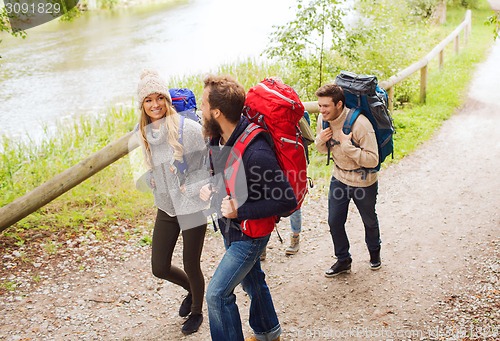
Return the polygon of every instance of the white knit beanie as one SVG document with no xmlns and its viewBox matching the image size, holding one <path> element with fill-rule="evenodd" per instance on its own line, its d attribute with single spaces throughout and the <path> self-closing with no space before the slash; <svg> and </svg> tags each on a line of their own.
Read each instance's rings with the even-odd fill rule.
<svg viewBox="0 0 500 341">
<path fill-rule="evenodd" d="M 157 71 L 145 69 L 141 74 L 137 89 L 137 94 L 138 108 L 141 109 L 144 99 L 151 94 L 156 93 L 164 95 L 168 99 L 169 103 L 172 103 L 171 96 L 170 96 L 168 87 L 166 83 L 159 75 Z"/>
</svg>

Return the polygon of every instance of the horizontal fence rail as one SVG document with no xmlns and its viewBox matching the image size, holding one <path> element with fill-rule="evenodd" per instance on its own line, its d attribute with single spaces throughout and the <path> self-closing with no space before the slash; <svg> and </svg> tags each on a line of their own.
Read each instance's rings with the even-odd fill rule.
<svg viewBox="0 0 500 341">
<path fill-rule="evenodd" d="M 0 232 L 20 220 L 37 210 L 103 169 L 129 153 L 129 140 L 133 133 L 131 132 L 109 144 L 105 147 L 74 166 L 59 174 L 23 196 L 0 208 Z M 133 145 L 130 149 L 134 149 L 139 145 Z"/>
<path fill-rule="evenodd" d="M 129 140 L 134 133 L 130 132 L 79 163 L 56 176 L 23 196 L 0 208 L 0 232 L 42 207 L 127 154 L 139 145 L 129 146 Z M 455 30 L 423 58 L 385 81 L 380 82 L 380 86 L 389 92 L 389 110 L 393 110 L 394 86 L 408 78 L 417 71 L 421 71 L 420 100 L 425 103 L 427 83 L 427 66 L 432 59 L 439 55 L 439 67 L 443 68 L 443 51 L 448 44 L 454 41 L 455 53 L 459 53 L 459 41 L 460 33 L 464 30 L 464 42 L 467 43 L 471 30 L 471 11 L 467 10 L 464 20 Z M 303 103 L 306 110 L 310 113 L 320 113 L 317 101 Z"/>
</svg>

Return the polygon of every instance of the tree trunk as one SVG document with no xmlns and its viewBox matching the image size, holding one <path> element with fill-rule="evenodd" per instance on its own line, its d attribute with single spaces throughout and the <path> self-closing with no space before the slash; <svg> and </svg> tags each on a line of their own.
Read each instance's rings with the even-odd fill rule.
<svg viewBox="0 0 500 341">
<path fill-rule="evenodd" d="M 437 24 L 443 25 L 446 21 L 447 9 L 447 1 L 445 0 L 441 0 L 437 5 L 432 16 L 433 21 Z"/>
</svg>

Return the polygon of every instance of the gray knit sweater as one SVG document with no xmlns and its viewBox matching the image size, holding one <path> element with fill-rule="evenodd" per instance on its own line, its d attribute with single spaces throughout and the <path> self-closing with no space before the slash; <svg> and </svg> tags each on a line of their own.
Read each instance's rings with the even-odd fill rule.
<svg viewBox="0 0 500 341">
<path fill-rule="evenodd" d="M 154 131 L 149 126 L 146 130 L 146 136 L 150 146 L 153 167 L 150 173 L 155 185 L 153 189 L 155 204 L 158 208 L 171 216 L 185 215 L 198 212 L 207 208 L 209 204 L 199 199 L 199 192 L 202 186 L 208 183 L 210 175 L 208 170 L 206 145 L 201 132 L 201 126 L 197 123 L 189 119 L 184 119 L 183 136 L 184 157 L 188 165 L 188 169 L 185 174 L 180 174 L 174 164 L 173 149 L 167 141 L 167 128 L 163 120 L 158 131 Z"/>
</svg>

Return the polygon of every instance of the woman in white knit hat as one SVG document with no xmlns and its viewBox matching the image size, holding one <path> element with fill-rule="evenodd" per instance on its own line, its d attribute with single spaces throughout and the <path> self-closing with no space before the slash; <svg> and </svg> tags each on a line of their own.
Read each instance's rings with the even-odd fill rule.
<svg viewBox="0 0 500 341">
<path fill-rule="evenodd" d="M 199 189 L 208 182 L 209 172 L 204 161 L 206 156 L 206 145 L 201 132 L 201 125 L 189 119 L 181 119 L 179 114 L 173 108 L 167 85 L 156 71 L 144 70 L 141 75 L 137 90 L 137 97 L 140 114 L 138 136 L 148 170 L 146 182 L 153 191 L 157 212 L 152 241 L 152 271 L 155 276 L 167 280 L 184 288 L 188 292 L 179 309 L 179 315 L 187 318 L 182 327 L 182 332 L 187 335 L 196 332 L 203 321 L 202 308 L 205 287 L 204 278 L 200 265 L 200 260 L 207 223 L 206 217 L 202 212 L 207 206 L 199 197 Z M 173 251 L 181 231 L 183 243 L 183 264 L 184 270 L 171 264 Z M 179 141 L 180 128 L 182 123 L 182 145 Z M 178 167 L 178 163 L 183 163 L 187 169 Z"/>
</svg>

